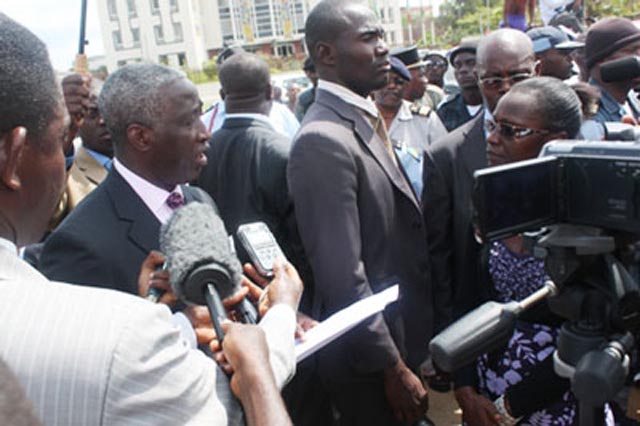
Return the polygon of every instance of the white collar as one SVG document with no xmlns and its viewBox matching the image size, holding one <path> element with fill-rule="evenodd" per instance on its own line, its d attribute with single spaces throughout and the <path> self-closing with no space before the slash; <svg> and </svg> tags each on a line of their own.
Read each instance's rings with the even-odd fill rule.
<svg viewBox="0 0 640 426">
<path fill-rule="evenodd" d="M 401 121 L 405 121 L 412 120 L 413 118 L 413 114 L 411 111 L 411 102 L 404 100 L 403 100 L 400 108 L 394 120 L 396 119 Z"/>
<path fill-rule="evenodd" d="M 232 114 L 226 113 L 226 119 L 235 118 L 243 118 L 255 120 L 262 122 L 268 125 L 273 129 L 273 126 L 268 116 L 258 113 L 230 113 Z"/>
<path fill-rule="evenodd" d="M 0 237 L 0 250 L 7 250 L 11 252 L 12 254 L 16 255 L 18 254 L 18 250 L 16 245 L 11 241 L 7 239 Z"/>
<path fill-rule="evenodd" d="M 317 89 L 321 89 L 333 94 L 353 106 L 367 113 L 376 119 L 378 116 L 378 110 L 374 102 L 369 97 L 365 98 L 357 94 L 346 87 L 329 81 L 320 79 L 318 83 Z"/>
<path fill-rule="evenodd" d="M 170 192 L 152 184 L 129 169 L 125 166 L 116 158 L 114 158 L 113 165 L 117 171 L 131 187 L 137 195 L 141 198 L 144 203 L 158 219 L 163 224 L 167 221 L 174 211 L 166 204 L 166 200 L 170 193 L 173 192 L 178 192 L 183 195 L 180 186 L 177 186 Z"/>
</svg>

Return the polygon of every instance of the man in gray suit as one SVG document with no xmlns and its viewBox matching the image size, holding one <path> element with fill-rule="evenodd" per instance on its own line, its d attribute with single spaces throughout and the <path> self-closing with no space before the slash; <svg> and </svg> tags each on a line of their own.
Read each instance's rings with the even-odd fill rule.
<svg viewBox="0 0 640 426">
<path fill-rule="evenodd" d="M 371 92 L 386 85 L 390 68 L 388 49 L 383 40 L 383 31 L 374 13 L 361 3 L 338 0 L 327 0 L 319 2 L 309 15 L 306 24 L 306 41 L 320 78 L 315 101 L 309 109 L 293 144 L 288 166 L 288 178 L 302 241 L 313 270 L 315 282 L 314 315 L 322 319 L 360 299 L 394 284 L 400 284 L 400 302 L 366 323 L 318 356 L 319 372 L 345 425 L 389 425 L 409 423 L 423 417 L 427 407 L 427 392 L 413 371 L 425 357 L 427 343 L 435 327 L 434 321 L 445 317 L 438 310 L 436 291 L 431 287 L 425 231 L 419 202 L 399 165 L 376 105 L 367 97 Z"/>
<path fill-rule="evenodd" d="M 186 345 L 171 322 L 168 308 L 120 292 L 52 282 L 19 258 L 17 248 L 39 241 L 64 187 L 65 167 L 62 146 L 68 134 L 68 119 L 45 45 L 32 33 L 4 15 L 0 15 L 0 194 L 0 356 L 16 375 L 40 417 L 50 424 L 75 425 L 111 425 L 242 424 L 242 413 L 236 396 L 244 406 L 244 413 L 249 424 L 286 425 L 290 423 L 277 389 L 293 369 L 293 339 L 296 307 L 302 286 L 290 264 L 279 267 L 266 299 L 272 304 L 258 326 L 227 324 L 223 347 L 228 377 L 203 353 Z"/>
<path fill-rule="evenodd" d="M 534 76 L 535 57 L 531 40 L 522 32 L 511 29 L 502 29 L 492 33 L 481 40 L 477 50 L 476 72 L 484 102 L 484 109 L 473 119 L 430 147 L 425 157 L 424 216 L 428 235 L 434 285 L 450 287 L 453 297 L 453 317 L 460 316 L 476 306 L 488 296 L 483 293 L 484 286 L 480 285 L 481 272 L 479 266 L 480 245 L 475 241 L 472 220 L 472 208 L 473 172 L 487 166 L 485 121 L 493 119 L 491 115 L 500 98 L 517 82 Z M 464 411 L 468 400 L 468 395 L 475 372 L 457 372 L 456 379 L 456 396 Z M 466 420 L 473 417 L 469 410 L 465 415 Z"/>
</svg>

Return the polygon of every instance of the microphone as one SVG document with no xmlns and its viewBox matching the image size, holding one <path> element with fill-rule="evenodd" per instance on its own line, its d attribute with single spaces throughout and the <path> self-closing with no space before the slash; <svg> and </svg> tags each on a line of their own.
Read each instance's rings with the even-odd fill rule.
<svg viewBox="0 0 640 426">
<path fill-rule="evenodd" d="M 223 334 L 218 321 L 222 318 L 226 318 L 221 300 L 232 295 L 240 286 L 242 275 L 240 262 L 231 252 L 227 233 L 223 222 L 210 205 L 197 202 L 191 202 L 175 211 L 170 220 L 161 227 L 160 236 L 160 247 L 167 259 L 167 267 L 169 271 L 173 290 L 177 297 L 188 303 L 208 306 L 218 338 L 222 342 Z M 242 322 L 256 324 L 258 316 L 255 307 L 245 298 L 234 310 L 235 317 Z"/>
<path fill-rule="evenodd" d="M 630 56 L 621 59 L 607 62 L 601 65 L 600 71 L 603 82 L 616 82 L 630 80 L 640 76 L 640 57 L 636 56 Z"/>
<path fill-rule="evenodd" d="M 553 282 L 547 281 L 543 287 L 520 302 L 515 301 L 506 303 L 488 302 L 470 312 L 444 330 L 431 340 L 429 344 L 430 352 L 435 363 L 446 372 L 452 372 L 472 362 L 480 355 L 494 349 L 507 341 L 512 335 L 518 316 L 527 309 L 546 297 L 557 293 L 557 288 Z"/>
</svg>

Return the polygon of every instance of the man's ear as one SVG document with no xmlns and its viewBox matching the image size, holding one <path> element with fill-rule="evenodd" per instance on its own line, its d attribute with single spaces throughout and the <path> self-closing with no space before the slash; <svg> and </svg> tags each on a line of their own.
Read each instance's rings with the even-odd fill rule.
<svg viewBox="0 0 640 426">
<path fill-rule="evenodd" d="M 331 66 L 335 66 L 336 61 L 335 48 L 331 44 L 324 42 L 318 42 L 316 46 L 316 60 L 318 63 Z"/>
<path fill-rule="evenodd" d="M 541 60 L 537 59 L 534 64 L 534 76 L 539 76 L 541 75 L 542 67 L 541 63 L 542 64 Z"/>
<path fill-rule="evenodd" d="M 268 102 L 269 101 L 273 100 L 273 88 L 272 84 L 268 84 L 267 88 L 265 90 L 265 98 Z"/>
<path fill-rule="evenodd" d="M 4 186 L 14 191 L 20 189 L 21 183 L 18 171 L 20 163 L 20 159 L 26 144 L 27 131 L 25 127 L 19 126 L 0 136 L 0 177 Z"/>
<path fill-rule="evenodd" d="M 148 151 L 151 147 L 153 138 L 153 130 L 147 127 L 137 123 L 131 123 L 127 128 L 127 143 L 131 145 L 135 150 L 142 152 Z"/>
</svg>

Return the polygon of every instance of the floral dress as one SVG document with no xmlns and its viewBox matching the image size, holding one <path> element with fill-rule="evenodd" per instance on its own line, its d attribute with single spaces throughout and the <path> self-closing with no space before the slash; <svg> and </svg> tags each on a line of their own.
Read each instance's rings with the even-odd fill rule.
<svg viewBox="0 0 640 426">
<path fill-rule="evenodd" d="M 555 348 L 555 343 L 559 330 L 546 325 L 518 321 L 513 334 L 505 348 L 480 357 L 478 364 L 479 383 L 481 393 L 493 400 L 504 394 L 508 387 L 519 382 L 529 375 L 533 367 L 552 355 Z M 513 253 L 501 242 L 494 242 L 491 247 L 489 258 L 489 272 L 499 302 L 506 302 L 523 299 L 541 287 L 547 278 L 542 261 L 531 256 L 519 256 Z M 570 425 L 577 424 L 576 401 L 570 392 L 566 392 L 560 401 L 521 420 L 520 425 Z"/>
</svg>

